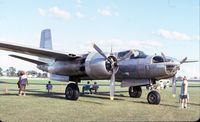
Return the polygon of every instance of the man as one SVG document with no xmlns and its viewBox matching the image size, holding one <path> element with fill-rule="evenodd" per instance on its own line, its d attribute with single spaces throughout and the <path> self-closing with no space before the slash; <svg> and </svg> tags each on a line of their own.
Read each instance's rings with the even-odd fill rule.
<svg viewBox="0 0 200 122">
<path fill-rule="evenodd" d="M 187 108 L 188 94 L 188 82 L 186 76 L 184 76 L 183 81 L 181 85 L 181 92 L 180 96 L 181 102 L 181 108 Z"/>
<path fill-rule="evenodd" d="M 99 84 L 98 86 L 96 82 L 94 82 L 94 83 L 90 88 L 90 92 L 92 95 L 92 90 L 96 91 L 95 92 L 95 94 L 96 94 L 99 87 Z"/>
<path fill-rule="evenodd" d="M 87 83 L 87 84 L 82 87 L 82 93 L 85 94 L 84 92 L 91 89 L 90 88 L 91 86 L 89 80 Z"/>
</svg>

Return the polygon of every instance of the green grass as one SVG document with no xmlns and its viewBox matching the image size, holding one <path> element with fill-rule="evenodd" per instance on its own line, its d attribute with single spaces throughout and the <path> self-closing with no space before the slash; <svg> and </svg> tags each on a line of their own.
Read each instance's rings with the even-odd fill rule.
<svg viewBox="0 0 200 122">
<path fill-rule="evenodd" d="M 58 82 L 52 81 L 53 85 L 53 93 L 50 95 L 48 95 L 45 86 L 48 80 L 47 79 L 33 80 L 29 80 L 29 86 L 27 86 L 27 96 L 17 96 L 18 89 L 16 83 L 18 79 L 0 79 L 0 81 L 5 81 L 9 84 L 0 83 L 0 120 L 5 121 L 190 121 L 194 121 L 199 119 L 200 115 L 200 87 L 200 83 L 194 83 L 193 85 L 197 87 L 189 87 L 190 100 L 188 105 L 188 109 L 179 109 L 180 105 L 178 102 L 178 98 L 173 98 L 171 92 L 171 88 L 167 88 L 166 90 L 160 90 L 161 97 L 161 101 L 159 105 L 149 105 L 146 99 L 148 92 L 144 87 L 143 92 L 141 98 L 130 98 L 127 92 L 127 88 L 121 88 L 120 86 L 116 86 L 116 96 L 114 101 L 110 101 L 108 96 L 109 92 L 108 82 L 104 81 L 97 83 L 102 85 L 99 89 L 100 94 L 95 95 L 87 94 L 83 96 L 80 96 L 78 101 L 72 101 L 64 99 L 64 92 L 66 83 L 62 82 Z M 80 90 L 82 90 L 82 84 L 86 84 L 86 80 L 79 85 Z M 8 89 L 8 93 L 4 94 L 5 89 L 6 85 Z M 178 87 L 176 92 L 180 92 L 180 87 Z"/>
</svg>

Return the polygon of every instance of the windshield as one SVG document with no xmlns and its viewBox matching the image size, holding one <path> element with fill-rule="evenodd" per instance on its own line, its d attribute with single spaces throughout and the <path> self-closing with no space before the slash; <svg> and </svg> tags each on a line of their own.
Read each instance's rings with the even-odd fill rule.
<svg viewBox="0 0 200 122">
<path fill-rule="evenodd" d="M 141 58 L 146 58 L 147 56 L 145 53 L 139 50 L 126 50 L 128 51 L 119 52 L 118 55 L 119 59 L 120 58 L 124 56 L 131 51 L 132 51 L 132 56 L 131 54 L 130 59 Z"/>
<path fill-rule="evenodd" d="M 140 58 L 146 58 L 147 56 L 145 53 L 139 50 L 134 50 L 132 55 L 130 57 L 131 59 Z"/>
</svg>

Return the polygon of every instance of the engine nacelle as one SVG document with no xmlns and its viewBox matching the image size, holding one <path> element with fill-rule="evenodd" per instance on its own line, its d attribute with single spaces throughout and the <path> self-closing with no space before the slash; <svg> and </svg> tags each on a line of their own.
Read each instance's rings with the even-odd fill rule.
<svg viewBox="0 0 200 122">
<path fill-rule="evenodd" d="M 100 54 L 96 53 L 90 53 L 87 57 L 85 63 L 85 68 L 86 74 L 90 77 L 94 79 L 106 79 L 110 78 L 111 74 L 112 73 L 108 70 L 107 70 L 106 66 L 106 62 L 104 58 L 104 56 L 103 58 Z"/>
</svg>

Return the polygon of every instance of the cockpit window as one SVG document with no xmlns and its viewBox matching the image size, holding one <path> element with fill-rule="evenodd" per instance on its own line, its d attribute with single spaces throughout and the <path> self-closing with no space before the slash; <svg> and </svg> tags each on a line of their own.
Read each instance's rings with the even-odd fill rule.
<svg viewBox="0 0 200 122">
<path fill-rule="evenodd" d="M 145 53 L 139 50 L 134 50 L 132 56 L 131 54 L 130 59 L 142 58 L 146 58 L 147 56 Z"/>
<path fill-rule="evenodd" d="M 159 56 L 154 56 L 152 60 L 152 63 L 159 63 L 164 62 L 164 61 L 163 57 Z"/>
<path fill-rule="evenodd" d="M 146 58 L 147 56 L 145 53 L 139 50 L 133 50 L 132 52 L 132 56 L 131 54 L 130 59 L 142 58 Z M 119 59 L 120 58 L 124 56 L 132 50 L 128 50 L 127 51 L 119 52 L 118 54 Z"/>
<path fill-rule="evenodd" d="M 129 50 L 127 51 L 119 52 L 118 55 L 119 59 L 120 58 L 124 56 L 131 51 Z"/>
</svg>

